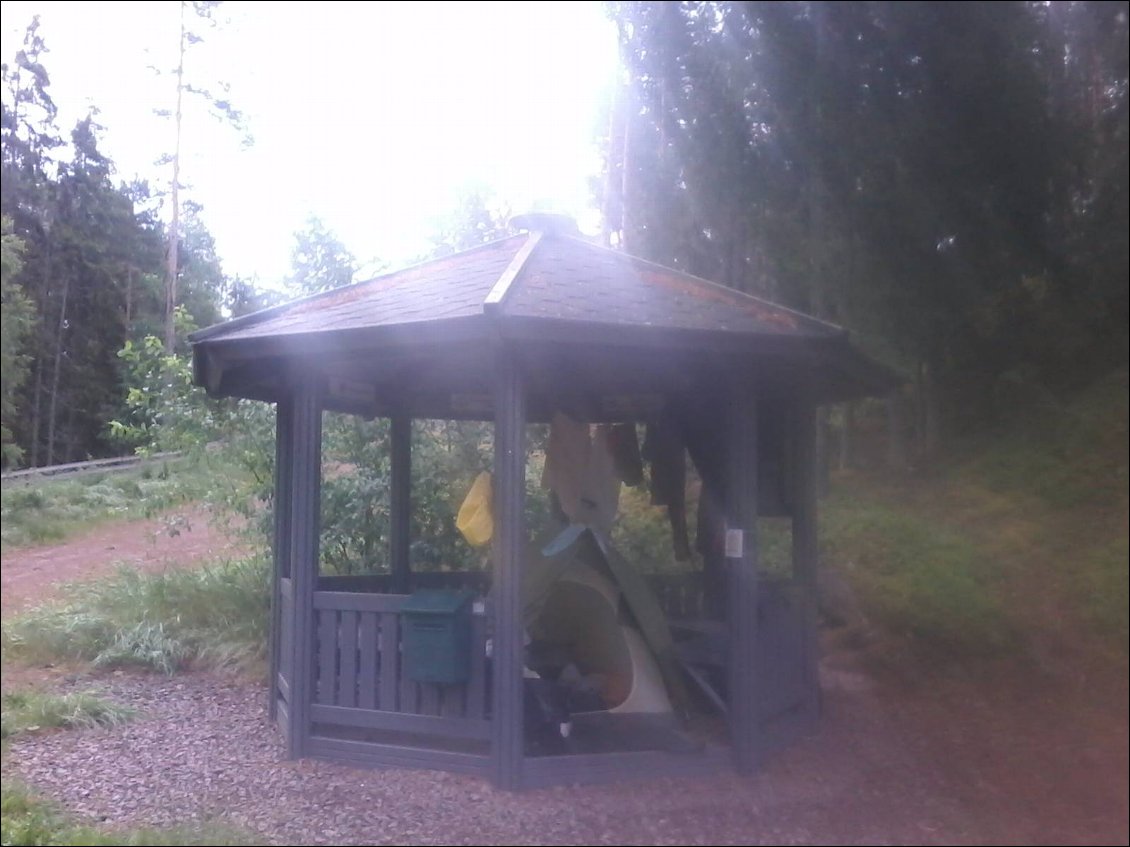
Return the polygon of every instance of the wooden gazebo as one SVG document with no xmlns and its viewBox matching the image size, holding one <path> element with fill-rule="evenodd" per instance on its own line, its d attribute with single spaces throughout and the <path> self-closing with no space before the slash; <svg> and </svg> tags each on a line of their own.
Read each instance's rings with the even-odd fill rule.
<svg viewBox="0 0 1130 847">
<path fill-rule="evenodd" d="M 890 374 L 854 350 L 838 327 L 701 279 L 585 242 L 551 216 L 529 216 L 529 232 L 213 326 L 192 335 L 195 381 L 213 395 L 271 401 L 278 409 L 270 703 L 291 757 L 319 757 L 358 765 L 426 767 L 487 775 L 502 789 L 713 770 L 731 764 L 743 773 L 755 770 L 765 753 L 801 732 L 819 714 L 814 573 L 817 567 L 815 415 L 818 404 L 888 391 Z M 692 611 L 724 633 L 724 731 L 719 739 L 691 753 L 641 749 L 532 756 L 524 739 L 522 587 L 528 531 L 523 524 L 528 427 L 565 409 L 590 422 L 647 422 L 672 410 L 705 429 L 719 451 L 717 490 L 724 515 L 725 544 L 700 575 L 658 595 L 672 617 Z M 494 536 L 490 574 L 413 573 L 409 556 L 411 421 L 431 418 L 494 421 Z M 388 572 L 366 581 L 318 574 L 322 412 L 326 410 L 391 419 L 391 540 Z M 472 587 L 480 594 L 471 626 L 470 678 L 456 686 L 414 682 L 403 675 L 401 609 L 413 589 L 442 585 Z M 758 511 L 791 517 L 793 573 L 785 579 L 759 579 Z"/>
</svg>

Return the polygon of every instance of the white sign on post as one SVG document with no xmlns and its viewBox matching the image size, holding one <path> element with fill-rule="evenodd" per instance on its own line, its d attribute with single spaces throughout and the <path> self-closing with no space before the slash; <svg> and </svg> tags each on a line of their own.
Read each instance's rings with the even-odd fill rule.
<svg viewBox="0 0 1130 847">
<path fill-rule="evenodd" d="M 725 533 L 725 557 L 739 559 L 743 557 L 744 539 L 744 532 L 739 529 L 727 529 Z"/>
</svg>

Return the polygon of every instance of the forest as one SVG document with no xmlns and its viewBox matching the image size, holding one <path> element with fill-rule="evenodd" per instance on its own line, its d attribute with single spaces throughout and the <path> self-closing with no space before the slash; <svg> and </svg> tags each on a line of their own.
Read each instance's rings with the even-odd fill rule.
<svg viewBox="0 0 1130 847">
<path fill-rule="evenodd" d="M 97 101 L 75 122 L 64 107 L 67 59 L 46 5 L 3 61 L 0 167 L 2 287 L 0 443 L 3 574 L 3 844 L 134 843 L 1127 843 L 1128 463 L 1130 216 L 1130 4 L 1124 0 L 603 2 L 599 4 L 323 4 L 319 9 L 182 0 L 152 6 L 181 21 L 178 59 L 162 71 L 164 134 L 147 136 L 153 167 L 137 178 Z M 264 706 L 282 690 L 277 651 L 317 656 L 319 696 L 365 694 L 415 699 L 388 750 L 474 701 L 403 688 L 404 628 L 392 563 L 406 561 L 415 587 L 470 581 L 477 655 L 497 681 L 499 591 L 506 560 L 459 531 L 460 504 L 482 505 L 496 448 L 490 421 L 375 418 L 308 405 L 301 439 L 292 406 L 208 395 L 195 384 L 189 335 L 196 329 L 514 235 L 510 216 L 530 212 L 572 212 L 587 240 L 808 313 L 847 330 L 853 344 L 896 376 L 890 395 L 823 407 L 804 424 L 803 508 L 786 515 L 755 509 L 726 581 L 774 599 L 804 583 L 805 690 L 819 692 L 820 725 L 794 745 L 769 753 L 752 780 L 725 773 L 596 788 L 581 785 L 511 794 L 489 788 L 473 770 L 435 776 L 412 756 L 403 768 L 372 770 L 290 760 Z M 270 170 L 271 188 L 301 198 L 280 234 L 265 204 L 244 223 L 279 254 L 272 277 L 233 272 L 239 258 L 189 156 L 201 118 L 258 156 L 254 107 L 224 77 L 206 82 L 193 58 L 234 6 L 273 50 L 286 32 L 315 58 L 292 69 L 322 86 L 294 124 L 325 147 Z M 453 186 L 404 256 L 386 256 L 346 232 L 386 200 L 357 190 L 358 170 L 407 173 L 413 198 L 456 146 L 516 133 L 487 122 L 506 111 L 531 124 L 543 113 L 527 102 L 539 60 L 567 78 L 553 96 L 553 134 L 568 134 L 566 87 L 591 82 L 600 51 L 562 23 L 588 9 L 616 65 L 579 134 L 591 155 L 575 182 L 583 203 L 512 196 L 490 179 Z M 731 590 L 724 616 L 699 618 L 693 589 L 707 569 L 703 549 L 676 553 L 677 502 L 619 481 L 607 545 L 677 607 L 663 626 L 708 636 L 727 700 L 697 696 L 711 727 L 725 736 L 740 622 L 773 648 L 770 602 L 745 615 Z M 411 119 L 379 126 L 421 152 L 353 160 L 339 121 L 343 106 L 376 123 L 387 91 L 445 127 L 438 142 Z M 530 539 L 578 539 L 543 488 L 553 428 L 530 420 L 525 436 L 523 519 Z M 403 74 L 333 75 L 325 51 L 357 46 L 329 20 L 355 24 L 366 51 L 382 25 L 406 48 Z M 301 189 L 331 175 L 366 205 L 337 220 Z M 506 39 L 506 80 L 453 56 L 450 34 L 485 55 L 490 36 Z M 297 574 L 318 598 L 316 638 L 294 638 Z M 693 457 L 678 485 L 696 539 L 705 480 Z M 137 454 L 136 467 L 58 475 L 29 469 Z M 333 598 L 333 586 L 369 586 L 364 615 Z M 576 67 L 546 61 L 548 37 L 575 45 Z M 639 750 L 623 776 L 656 776 L 654 750 Z M 614 600 L 613 625 L 640 624 L 640 611 Z M 485 739 L 452 735 L 452 762 Z M 222 178 L 224 204 L 252 209 Z M 756 697 L 771 699 L 775 669 Z M 322 713 L 360 712 L 363 700 Z"/>
<path fill-rule="evenodd" d="M 946 439 L 980 431 L 1044 405 L 1127 362 L 1128 199 L 1126 2 L 974 3 L 683 2 L 606 4 L 619 33 L 623 71 L 595 137 L 604 171 L 592 179 L 593 204 L 601 210 L 604 243 L 821 316 L 849 328 L 862 346 L 905 376 L 906 388 L 893 402 L 913 460 L 928 460 Z M 59 127 L 50 84 L 49 36 L 34 21 L 20 51 L 3 64 L 2 176 L 3 252 L 3 459 L 5 468 L 48 465 L 129 452 L 137 446 L 109 425 L 127 413 L 130 371 L 120 352 L 148 336 L 163 337 L 166 351 L 185 353 L 184 330 L 250 311 L 284 297 L 349 283 L 358 263 L 332 231 L 313 218 L 291 246 L 292 274 L 265 287 L 226 273 L 198 205 L 178 194 L 179 176 L 162 185 L 123 181 L 101 146 L 96 108 L 73 127 Z M 505 219 L 479 194 L 446 216 L 431 237 L 438 252 L 466 247 L 506 233 Z M 848 408 L 828 419 L 849 442 L 856 411 Z M 231 103 L 208 94 L 224 118 L 239 122 Z M 177 152 L 153 151 L 175 173 Z"/>
</svg>

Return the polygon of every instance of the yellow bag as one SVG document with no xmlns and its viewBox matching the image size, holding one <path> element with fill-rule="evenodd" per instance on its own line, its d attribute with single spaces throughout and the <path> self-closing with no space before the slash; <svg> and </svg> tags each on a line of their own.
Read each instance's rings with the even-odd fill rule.
<svg viewBox="0 0 1130 847">
<path fill-rule="evenodd" d="M 468 543 L 475 547 L 479 547 L 488 544 L 491 540 L 493 532 L 492 495 L 492 477 L 490 472 L 484 471 L 478 475 L 467 494 L 458 512 L 456 526 Z"/>
</svg>

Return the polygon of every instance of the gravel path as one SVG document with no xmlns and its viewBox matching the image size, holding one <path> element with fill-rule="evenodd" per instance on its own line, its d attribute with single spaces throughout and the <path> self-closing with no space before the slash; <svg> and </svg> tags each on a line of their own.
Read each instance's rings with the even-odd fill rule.
<svg viewBox="0 0 1130 847">
<path fill-rule="evenodd" d="M 709 779 L 652 780 L 611 786 L 562 788 L 511 794 L 495 791 L 484 779 L 423 771 L 358 769 L 326 763 L 285 761 L 279 736 L 266 720 L 262 689 L 259 685 L 201 674 L 167 677 L 122 675 L 69 684 L 79 689 L 101 688 L 107 697 L 136 706 L 140 716 L 123 727 L 25 736 L 13 742 L 5 768 L 79 814 L 111 824 L 171 824 L 217 818 L 251 830 L 269 844 L 600 844 L 983 843 L 949 784 L 865 685 L 846 677 L 826 693 L 826 716 L 818 735 L 773 758 L 760 775 L 747 781 L 725 773 Z"/>
</svg>

